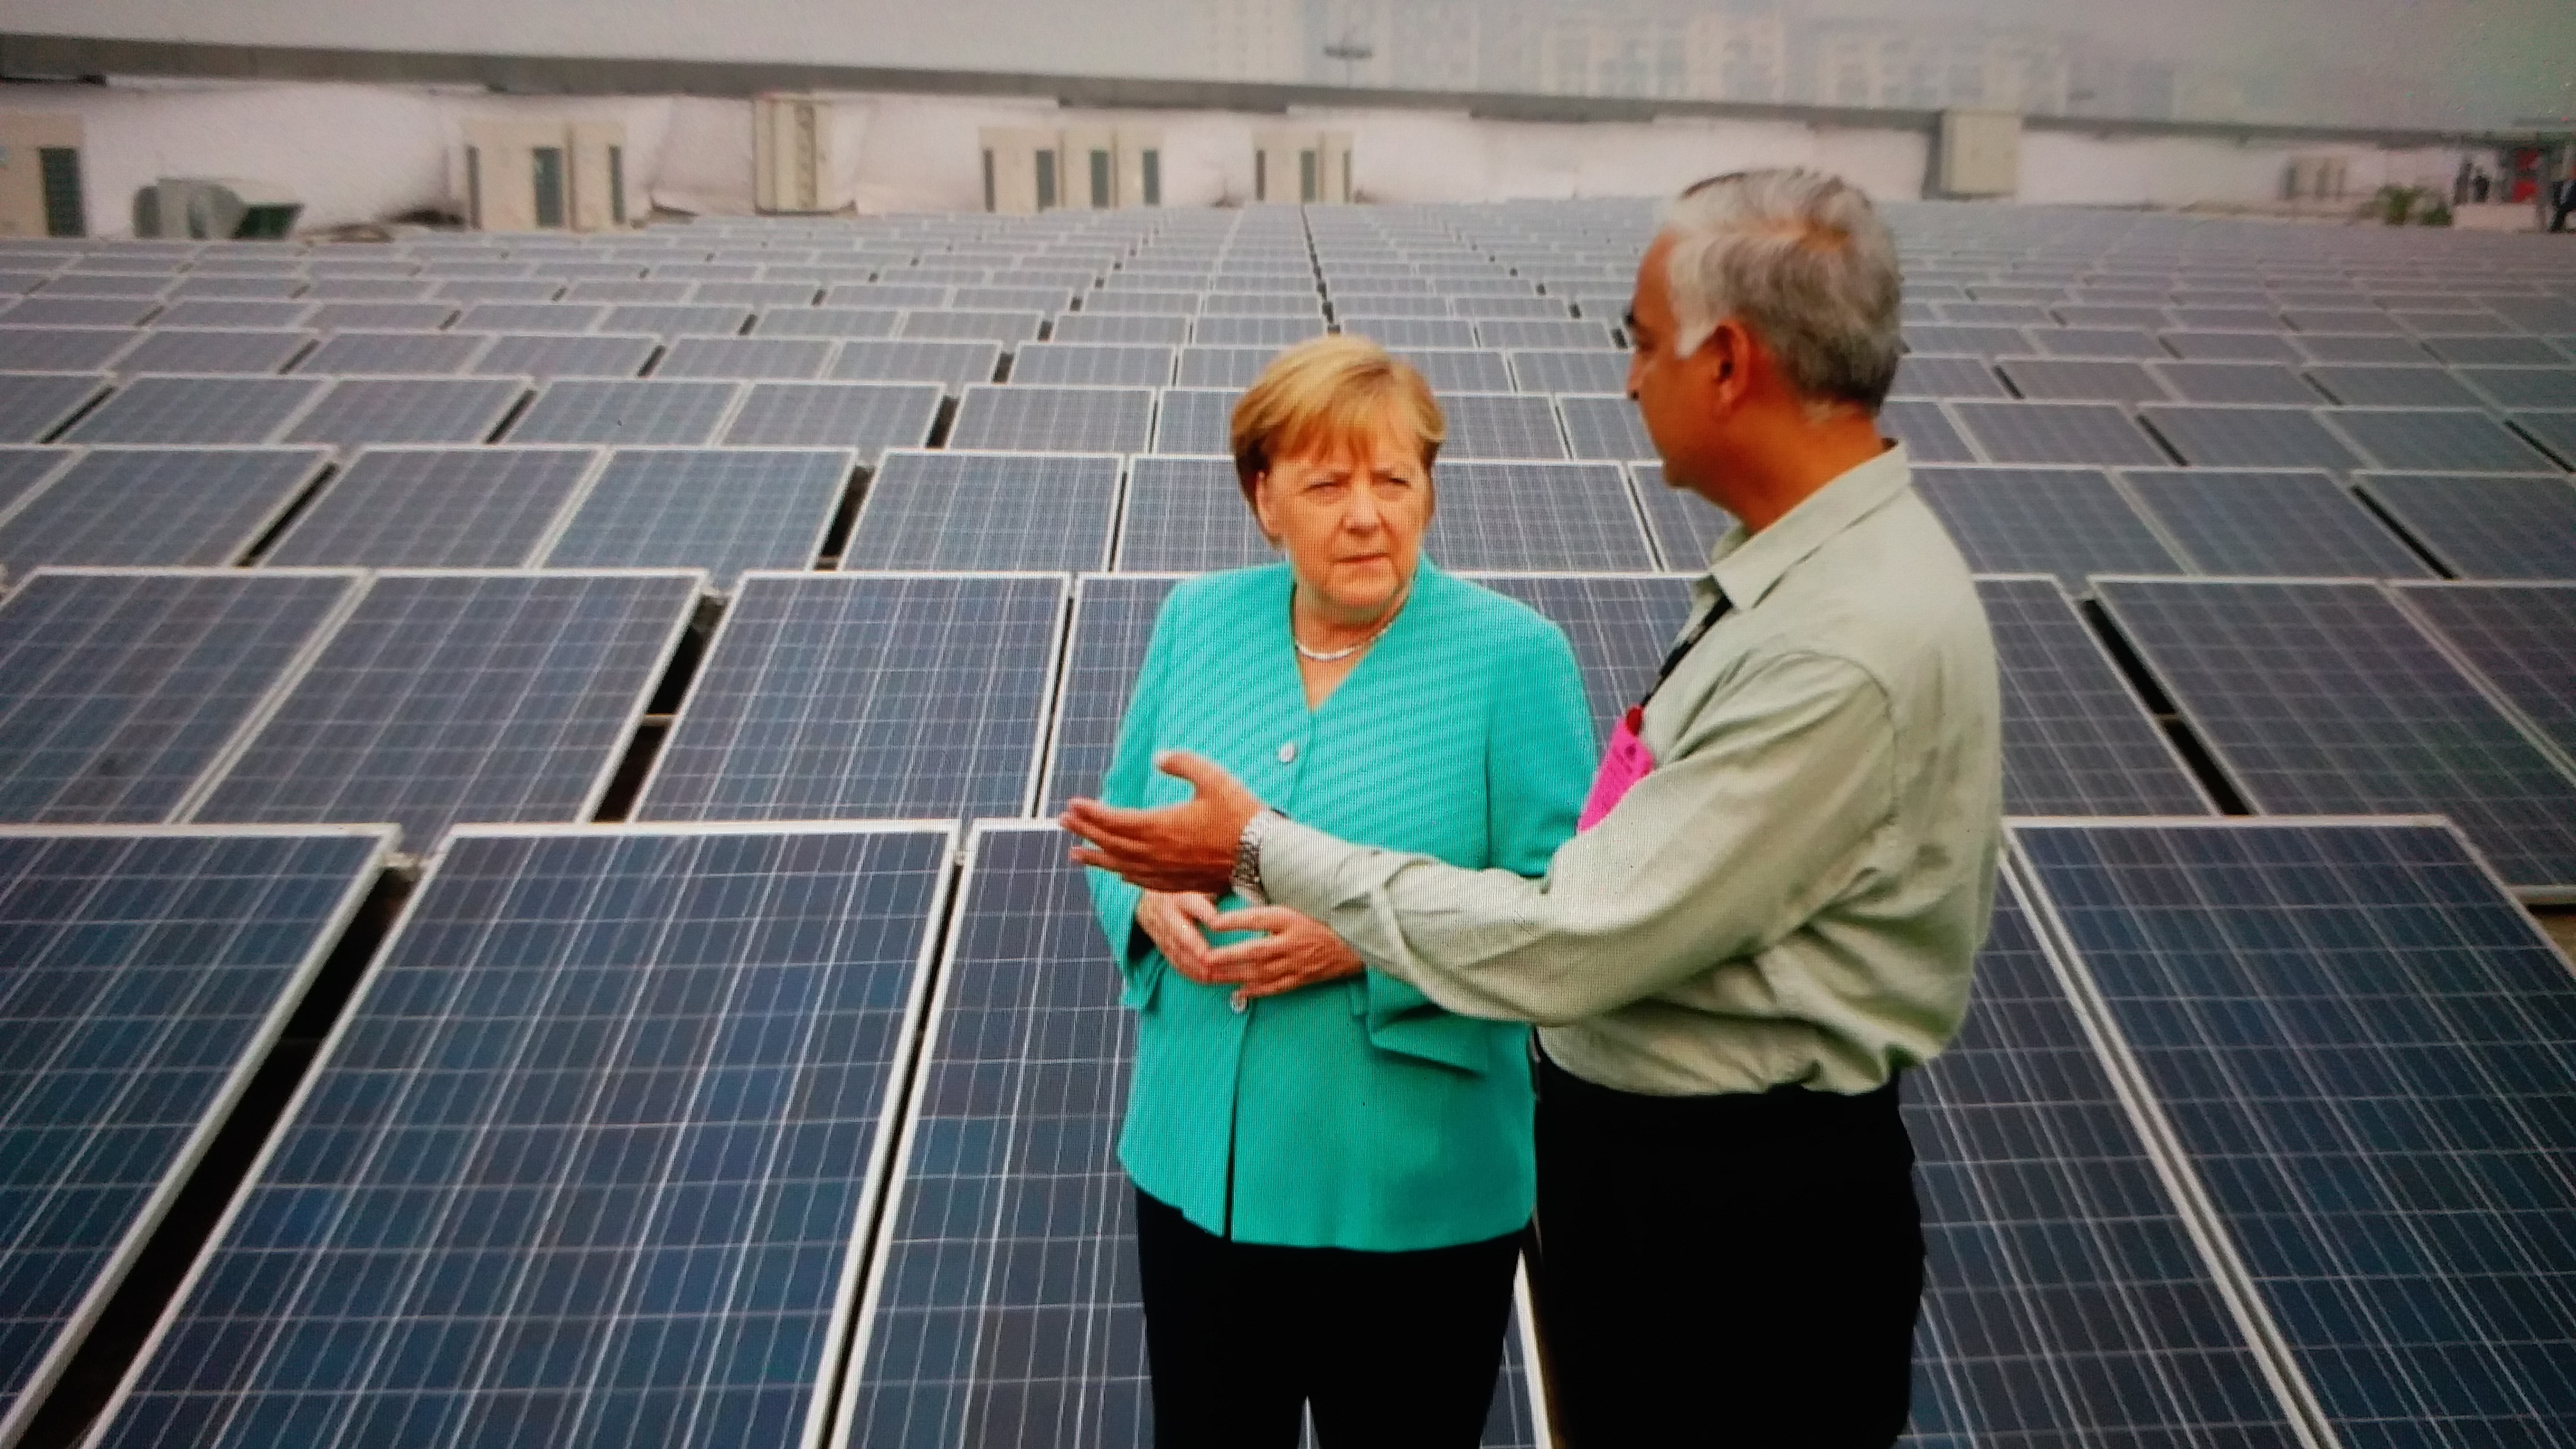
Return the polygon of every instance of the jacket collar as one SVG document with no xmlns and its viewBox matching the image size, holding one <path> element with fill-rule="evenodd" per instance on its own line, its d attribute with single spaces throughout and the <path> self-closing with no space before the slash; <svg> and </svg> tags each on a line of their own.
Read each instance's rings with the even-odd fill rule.
<svg viewBox="0 0 2576 1449">
<path fill-rule="evenodd" d="M 1909 488 L 1910 465 L 1904 444 L 1898 442 L 1867 461 L 1844 472 L 1761 532 L 1749 534 L 1740 523 L 1719 540 L 1712 553 L 1710 573 L 1733 607 L 1742 611 L 1756 606 L 1786 573 L 1822 546 Z"/>
</svg>

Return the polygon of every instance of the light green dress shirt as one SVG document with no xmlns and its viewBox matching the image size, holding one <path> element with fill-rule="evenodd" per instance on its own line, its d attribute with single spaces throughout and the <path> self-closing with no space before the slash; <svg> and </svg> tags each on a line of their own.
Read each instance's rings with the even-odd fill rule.
<svg viewBox="0 0 2576 1449">
<path fill-rule="evenodd" d="M 1695 588 L 1703 612 L 1722 589 L 1731 606 L 1645 709 L 1642 737 L 1658 764 L 1598 826 L 1566 843 L 1542 880 L 1344 843 L 1309 823 L 1278 823 L 1265 834 L 1259 866 L 1270 897 L 1326 921 L 1370 963 L 1457 1012 L 1537 1022 L 1549 1056 L 1581 1078 L 1619 1090 L 1666 1095 L 1758 1092 L 1784 1083 L 1849 1094 L 1872 1089 L 1937 1052 L 1958 1027 L 1991 907 L 2001 836 L 1999 689 L 1993 642 L 1966 563 L 1913 487 L 1901 446 L 1843 474 L 1761 533 L 1730 532 Z"/>
<path fill-rule="evenodd" d="M 1118 1152 L 1137 1185 L 1206 1230 L 1250 1243 L 1395 1251 L 1451 1246 L 1513 1233 L 1530 1219 L 1535 1189 L 1526 1026 L 1451 1014 L 1402 981 L 1374 971 L 1231 1007 L 1232 988 L 1183 978 L 1133 923 L 1138 891 L 1113 875 L 1089 872 L 1097 915 L 1124 973 L 1124 1003 L 1141 1014 L 1133 1083 Z M 1186 749 L 1218 762 L 1282 808 L 1338 834 L 1461 866 L 1537 875 L 1573 828 L 1593 759 L 1591 728 L 1576 662 L 1561 631 L 1528 608 L 1421 562 L 1403 611 L 1319 708 L 1308 710 L 1288 627 L 1292 579 L 1287 565 L 1204 576 L 1177 586 L 1159 616 L 1100 796 L 1116 806 L 1160 806 L 1188 798 L 1191 786 L 1151 767 L 1157 752 Z"/>
</svg>

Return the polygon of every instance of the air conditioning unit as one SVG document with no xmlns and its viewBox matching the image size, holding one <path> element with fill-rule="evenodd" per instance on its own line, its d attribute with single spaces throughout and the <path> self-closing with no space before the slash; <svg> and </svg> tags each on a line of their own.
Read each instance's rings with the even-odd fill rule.
<svg viewBox="0 0 2576 1449">
<path fill-rule="evenodd" d="M 831 151 L 834 114 L 831 102 L 814 96 L 774 94 L 754 97 L 754 206 L 760 212 L 774 214 L 821 214 L 840 211 L 850 200 L 837 182 Z"/>
<path fill-rule="evenodd" d="M 1935 190 L 1942 196 L 1958 198 L 2010 197 L 2018 192 L 2020 114 L 2011 111 L 1958 109 L 1941 112 Z"/>
<path fill-rule="evenodd" d="M 134 232 L 137 237 L 208 239 L 282 239 L 289 236 L 303 206 L 282 187 L 254 181 L 212 178 L 165 178 L 137 192 L 134 205 Z"/>
<path fill-rule="evenodd" d="M 79 237 L 87 235 L 82 159 L 83 127 L 78 115 L 47 113 L 0 113 L 0 237 Z"/>
<path fill-rule="evenodd" d="M 999 214 L 1024 215 L 1055 209 L 1066 204 L 1064 194 L 1063 135 L 1056 131 L 1023 128 L 984 128 L 980 133 L 984 210 Z"/>
<path fill-rule="evenodd" d="M 477 120 L 464 123 L 465 212 L 469 228 L 487 231 L 595 231 L 625 228 L 631 210 L 624 172 L 623 126 L 612 122 Z"/>
</svg>

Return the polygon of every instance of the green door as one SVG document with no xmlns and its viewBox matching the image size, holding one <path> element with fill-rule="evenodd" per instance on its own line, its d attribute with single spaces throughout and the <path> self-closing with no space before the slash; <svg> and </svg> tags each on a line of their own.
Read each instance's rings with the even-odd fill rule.
<svg viewBox="0 0 2576 1449">
<path fill-rule="evenodd" d="M 1319 200 L 1318 171 L 1318 156 L 1315 150 L 1302 150 L 1300 154 L 1300 201 L 1306 203 L 1313 203 Z"/>
<path fill-rule="evenodd" d="M 1039 210 L 1054 209 L 1058 204 L 1057 167 L 1057 153 L 1049 148 L 1036 151 L 1035 174 L 1037 196 L 1036 203 Z"/>
<path fill-rule="evenodd" d="M 565 227 L 565 158 L 562 148 L 542 147 L 533 149 L 533 165 L 536 225 L 540 228 L 559 229 Z"/>
<path fill-rule="evenodd" d="M 39 161 L 44 210 L 48 235 L 54 237 L 82 237 L 86 235 L 85 208 L 82 192 L 79 152 L 71 148 L 39 148 Z"/>
<path fill-rule="evenodd" d="M 1160 206 L 1159 150 L 1147 149 L 1142 154 L 1141 177 L 1142 201 L 1149 206 Z"/>
<path fill-rule="evenodd" d="M 1113 207 L 1111 154 L 1106 150 L 1095 149 L 1089 152 L 1091 204 L 1094 208 Z"/>
</svg>

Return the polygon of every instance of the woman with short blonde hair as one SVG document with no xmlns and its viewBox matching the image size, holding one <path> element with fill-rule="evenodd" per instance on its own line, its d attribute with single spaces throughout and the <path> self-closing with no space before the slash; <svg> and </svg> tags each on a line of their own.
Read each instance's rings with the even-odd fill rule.
<svg viewBox="0 0 2576 1449">
<path fill-rule="evenodd" d="M 1310 1410 L 1322 1448 L 1468 1449 L 1479 1441 L 1500 1361 L 1520 1243 L 1535 1198 L 1526 1027 L 1456 1016 L 1362 962 L 1313 919 L 1240 897 L 1148 894 L 1093 871 L 1092 894 L 1140 1028 L 1120 1155 L 1133 1180 L 1158 1446 L 1289 1449 Z M 1326 336 L 1282 352 L 1235 407 L 1230 440 L 1244 497 L 1283 562 L 1192 579 L 1173 590 L 1158 620 L 1101 793 L 1113 805 L 1154 807 L 1187 797 L 1189 787 L 1153 767 L 1162 751 L 1188 750 L 1222 764 L 1291 815 L 1344 836 L 1465 866 L 1539 875 L 1577 820 L 1594 748 L 1578 672 L 1563 634 L 1526 607 L 1439 571 L 1419 552 L 1434 506 L 1431 472 L 1446 425 L 1422 377 L 1370 341 Z M 1257 939 L 1278 984 L 1255 1000 L 1206 962 L 1215 944 Z M 1239 931 L 1208 932 L 1229 911 Z"/>
</svg>

